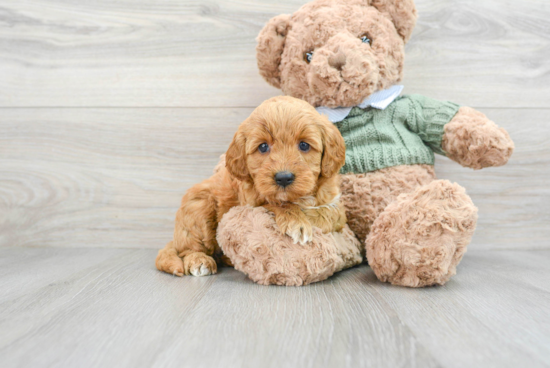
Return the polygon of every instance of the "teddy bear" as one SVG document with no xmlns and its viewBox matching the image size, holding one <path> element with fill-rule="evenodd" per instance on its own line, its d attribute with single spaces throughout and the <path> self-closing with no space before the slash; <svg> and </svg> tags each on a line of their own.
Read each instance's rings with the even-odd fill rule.
<svg viewBox="0 0 550 368">
<path fill-rule="evenodd" d="M 341 172 L 341 200 L 344 205 L 349 227 L 359 242 L 362 254 L 380 281 L 407 287 L 420 287 L 445 284 L 455 273 L 475 230 L 477 219 L 477 209 L 463 187 L 455 183 L 437 179 L 434 170 L 434 153 L 446 156 L 460 165 L 476 170 L 506 164 L 515 147 L 507 132 L 481 113 L 472 108 L 419 95 L 401 95 L 405 45 L 410 38 L 417 20 L 417 12 L 413 0 L 314 0 L 290 15 L 275 16 L 264 26 L 257 39 L 257 62 L 261 76 L 271 85 L 281 89 L 284 94 L 307 101 L 334 123 L 344 138 L 346 146 L 346 160 Z M 266 266 L 272 260 L 256 263 L 253 253 L 242 252 L 243 247 L 251 246 L 247 241 L 255 232 L 266 231 L 267 225 L 258 226 L 259 216 L 252 208 L 236 208 L 222 219 L 218 233 L 218 242 L 238 269 L 266 283 L 289 284 L 285 280 L 295 278 L 297 273 L 292 263 L 282 266 L 288 257 L 294 257 L 290 248 L 272 249 L 269 255 L 276 264 L 275 271 Z M 320 276 L 308 274 L 310 280 L 318 281 L 356 262 L 340 262 L 341 266 Z M 301 249 L 302 270 L 316 258 L 308 255 L 307 249 Z M 269 240 L 284 236 L 271 227 Z M 238 220 L 242 233 L 231 233 L 231 227 Z"/>
</svg>

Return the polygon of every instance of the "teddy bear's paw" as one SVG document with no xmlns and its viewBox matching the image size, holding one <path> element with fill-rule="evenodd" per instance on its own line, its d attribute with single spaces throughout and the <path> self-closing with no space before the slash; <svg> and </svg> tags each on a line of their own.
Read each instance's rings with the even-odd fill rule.
<svg viewBox="0 0 550 368">
<path fill-rule="evenodd" d="M 442 143 L 442 147 L 448 157 L 465 167 L 476 169 L 501 166 L 507 163 L 513 152 L 514 148 L 514 144 L 506 130 L 499 127 L 482 113 L 471 108 L 467 107 L 461 107 L 456 115 L 449 123 L 445 125 L 445 132 Z"/>
<path fill-rule="evenodd" d="M 272 213 L 261 207 L 254 208 L 242 206 L 233 208 L 223 217 L 218 226 L 217 235 L 217 241 L 226 256 L 228 256 L 236 269 L 244 273 L 252 280 L 257 283 L 267 285 L 271 284 L 293 286 L 306 285 L 313 282 L 321 281 L 329 277 L 334 273 L 362 262 L 361 245 L 347 226 L 340 233 L 330 234 L 323 234 L 319 228 L 311 228 L 311 234 L 306 234 L 310 241 L 299 244 L 279 229 Z M 299 236 L 304 240 L 303 231 Z"/>
<path fill-rule="evenodd" d="M 463 188 L 446 180 L 436 180 L 410 193 L 401 195 L 385 209 L 375 221 L 367 238 L 367 256 L 369 264 L 379 279 L 397 285 L 412 287 L 420 287 L 445 284 L 456 272 L 456 267 L 462 258 L 474 232 L 477 219 L 477 210 Z"/>
</svg>

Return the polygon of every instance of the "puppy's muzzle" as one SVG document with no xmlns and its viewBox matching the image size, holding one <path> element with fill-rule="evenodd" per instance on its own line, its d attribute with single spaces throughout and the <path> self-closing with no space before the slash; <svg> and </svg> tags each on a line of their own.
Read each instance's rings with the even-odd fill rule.
<svg viewBox="0 0 550 368">
<path fill-rule="evenodd" d="M 274 179 L 277 184 L 279 186 L 284 188 L 288 186 L 293 183 L 295 179 L 295 175 L 292 173 L 287 171 L 283 171 L 275 174 Z"/>
</svg>

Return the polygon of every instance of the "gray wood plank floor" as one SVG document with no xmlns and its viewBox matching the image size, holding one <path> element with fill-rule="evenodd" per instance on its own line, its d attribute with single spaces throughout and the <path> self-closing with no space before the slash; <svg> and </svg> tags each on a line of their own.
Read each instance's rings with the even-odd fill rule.
<svg viewBox="0 0 550 368">
<path fill-rule="evenodd" d="M 368 266 L 363 265 L 336 275 L 327 281 L 304 287 L 268 287 L 256 285 L 231 268 L 223 268 L 218 275 L 201 278 L 190 277 L 178 278 L 158 272 L 153 265 L 155 250 L 27 248 L 2 248 L 0 252 L 0 352 L 3 367 L 386 367 L 546 367 L 550 361 L 550 251 L 480 251 L 467 253 L 455 277 L 446 286 L 422 289 L 399 288 L 378 282 Z"/>
</svg>

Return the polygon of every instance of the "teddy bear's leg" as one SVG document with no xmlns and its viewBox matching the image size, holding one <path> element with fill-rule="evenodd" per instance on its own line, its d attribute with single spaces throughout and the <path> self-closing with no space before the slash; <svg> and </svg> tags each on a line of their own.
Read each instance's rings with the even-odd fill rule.
<svg viewBox="0 0 550 368">
<path fill-rule="evenodd" d="M 224 215 L 218 226 L 217 235 L 217 240 L 225 255 L 229 257 L 235 268 L 244 273 L 255 282 L 266 285 L 272 284 L 292 286 L 306 285 L 313 282 L 321 281 L 329 277 L 334 273 L 361 263 L 362 259 L 361 251 L 362 245 L 347 226 L 341 232 L 324 234 L 317 228 L 313 228 L 313 240 L 305 244 L 297 244 L 288 236 L 282 233 L 277 226 L 273 214 L 262 207 L 239 206 L 231 209 L 228 213 Z"/>
<path fill-rule="evenodd" d="M 379 279 L 397 285 L 412 287 L 421 287 L 446 283 L 456 272 L 456 267 L 465 252 L 475 229 L 477 218 L 477 210 L 463 187 L 445 180 L 435 180 L 429 184 L 421 187 L 410 193 L 402 194 L 386 208 L 374 222 L 366 241 L 368 262 Z"/>
<path fill-rule="evenodd" d="M 395 200 L 401 193 L 409 193 L 424 185 L 431 183 L 435 178 L 434 168 L 430 165 L 401 165 L 363 174 L 350 174 L 342 175 L 341 188 L 341 201 L 345 207 L 348 225 L 360 241 L 364 243 L 373 223 L 387 206 Z"/>
</svg>

